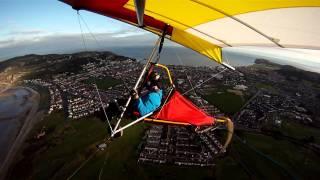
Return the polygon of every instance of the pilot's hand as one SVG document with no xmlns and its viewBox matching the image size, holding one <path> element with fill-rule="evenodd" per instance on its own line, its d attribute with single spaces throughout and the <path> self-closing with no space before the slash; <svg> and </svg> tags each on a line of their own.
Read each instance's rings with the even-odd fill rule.
<svg viewBox="0 0 320 180">
<path fill-rule="evenodd" d="M 134 99 L 138 99 L 139 97 L 138 93 L 136 89 L 132 89 L 130 93 L 131 95 Z"/>
</svg>

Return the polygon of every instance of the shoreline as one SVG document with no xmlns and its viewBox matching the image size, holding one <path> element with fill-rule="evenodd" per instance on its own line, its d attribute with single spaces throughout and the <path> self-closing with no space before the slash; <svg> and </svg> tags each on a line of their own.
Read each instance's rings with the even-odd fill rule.
<svg viewBox="0 0 320 180">
<path fill-rule="evenodd" d="M 3 162 L 2 162 L 0 174 L 0 179 L 5 179 L 7 172 L 19 153 L 20 149 L 20 148 L 27 137 L 28 134 L 33 127 L 35 123 L 36 123 L 41 119 L 41 115 L 42 113 L 38 111 L 40 100 L 40 94 L 34 90 L 28 87 L 25 87 L 19 86 L 17 87 L 9 87 L 3 88 L 6 90 L 1 90 L 0 94 L 1 94 L 8 90 L 13 90 L 24 89 L 30 93 L 28 99 L 32 104 L 32 106 L 28 110 L 27 115 L 25 114 L 23 113 L 16 117 L 14 118 L 19 120 L 20 122 L 23 118 L 24 119 L 20 126 L 18 130 L 18 132 L 12 142 L 10 147 L 7 152 Z"/>
<path fill-rule="evenodd" d="M 10 87 L 11 89 L 11 84 L 5 83 L 4 83 L 0 84 L 0 85 L 4 85 L 6 87 L 0 87 L 0 95 L 4 92 L 8 90 Z"/>
</svg>

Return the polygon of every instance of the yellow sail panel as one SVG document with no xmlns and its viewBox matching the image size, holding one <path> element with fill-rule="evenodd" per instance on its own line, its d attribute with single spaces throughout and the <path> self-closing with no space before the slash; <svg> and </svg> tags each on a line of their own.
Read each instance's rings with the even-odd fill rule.
<svg viewBox="0 0 320 180">
<path fill-rule="evenodd" d="M 320 0 L 146 0 L 145 14 L 167 23 L 174 27 L 181 29 L 187 29 L 191 27 L 212 21 L 220 18 L 227 17 L 227 15 L 233 16 L 246 13 L 266 10 L 283 8 L 306 7 L 320 7 Z M 134 0 L 129 0 L 124 7 L 129 9 L 134 10 Z"/>
<path fill-rule="evenodd" d="M 156 19 L 167 23 L 176 28 L 183 29 L 187 29 L 190 27 L 207 22 L 213 19 L 213 17 L 217 17 L 221 18 L 224 17 L 222 14 L 211 10 L 191 1 L 187 0 L 181 1 L 183 0 L 146 0 L 145 14 L 155 18 Z M 135 8 L 133 0 L 129 0 L 127 4 L 123 7 L 134 10 Z"/>
<path fill-rule="evenodd" d="M 220 47 L 202 39 L 189 33 L 185 31 L 174 28 L 172 33 L 171 40 L 194 50 L 220 63 L 222 62 L 222 54 L 221 47 Z"/>
</svg>

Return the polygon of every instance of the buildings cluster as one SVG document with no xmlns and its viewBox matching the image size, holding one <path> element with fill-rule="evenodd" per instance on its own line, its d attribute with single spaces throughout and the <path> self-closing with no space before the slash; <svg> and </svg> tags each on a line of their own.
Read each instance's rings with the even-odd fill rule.
<svg viewBox="0 0 320 180">
<path fill-rule="evenodd" d="M 40 79 L 24 80 L 25 83 L 29 83 L 47 88 L 50 95 L 50 106 L 48 112 L 49 114 L 53 111 L 63 109 L 66 113 L 68 118 L 72 118 L 75 119 L 85 117 L 91 115 L 97 111 L 103 106 L 105 107 L 109 101 L 126 96 L 134 84 L 135 78 L 131 74 L 137 74 L 141 68 L 141 64 L 137 63 L 131 63 L 135 61 L 130 59 L 112 60 L 116 56 L 110 55 L 103 58 L 93 57 L 95 61 L 93 62 L 89 62 L 81 66 L 82 70 L 77 73 L 66 72 L 55 75 L 52 76 L 52 79 Z M 98 81 L 102 81 L 102 86 L 107 86 L 103 84 L 104 78 L 108 78 L 121 83 L 116 83 L 107 88 L 100 88 Z M 97 84 L 99 93 L 102 100 L 102 105 L 99 99 L 98 93 L 95 87 L 95 83 Z"/>
<path fill-rule="evenodd" d="M 210 166 L 214 166 L 214 160 L 222 149 L 220 141 L 216 138 L 214 133 L 210 131 L 199 135 L 190 129 L 184 127 L 161 125 L 153 125 L 146 133 L 143 141 L 140 148 L 141 148 L 140 154 L 138 159 L 138 163 L 147 163 L 168 164 L 172 164 L 180 166 L 200 166 L 205 167 Z"/>
<path fill-rule="evenodd" d="M 282 119 L 291 119 L 299 121 L 307 124 L 312 123 L 312 119 L 305 108 L 300 106 L 300 103 L 290 97 L 272 93 L 267 91 L 261 90 L 249 101 L 245 107 L 241 110 L 236 118 L 236 123 L 247 128 L 254 129 L 260 129 L 263 125 L 267 123 L 272 124 L 277 126 L 281 126 Z"/>
<path fill-rule="evenodd" d="M 50 106 L 48 113 L 57 110 L 63 109 L 66 113 L 67 117 L 75 119 L 85 117 L 94 113 L 100 109 L 102 105 L 106 106 L 109 101 L 116 99 L 126 98 L 134 85 L 137 78 L 142 68 L 143 64 L 139 63 L 132 59 L 123 57 L 119 58 L 115 55 L 111 54 L 107 55 L 87 55 L 84 53 L 76 56 L 70 55 L 64 58 L 68 60 L 75 58 L 89 58 L 88 62 L 81 65 L 81 71 L 76 73 L 72 72 L 65 72 L 51 76 L 53 78 L 25 80 L 25 82 L 30 83 L 48 88 L 50 95 Z M 224 75 L 214 76 L 222 70 L 215 67 L 200 67 L 178 66 L 169 66 L 178 89 L 182 92 L 190 91 L 186 94 L 196 105 L 202 108 L 211 115 L 215 114 L 220 111 L 201 97 L 201 94 L 209 90 L 213 87 L 210 82 L 202 84 L 206 79 L 221 80 Z M 107 88 L 101 88 L 98 81 L 108 81 L 108 79 L 115 80 L 119 82 Z M 96 90 L 94 86 L 95 83 L 98 84 L 99 91 L 103 104 L 101 104 Z M 164 71 L 156 69 L 156 71 L 160 72 L 164 80 L 168 79 L 168 77 Z M 194 88 L 196 86 L 200 87 Z"/>
<path fill-rule="evenodd" d="M 50 106 L 47 113 L 63 109 L 67 117 L 74 119 L 86 117 L 91 115 L 100 110 L 101 106 L 106 107 L 108 102 L 114 99 L 122 99 L 128 97 L 130 91 L 134 85 L 139 75 L 143 65 L 129 58 L 123 58 L 118 59 L 116 55 L 96 56 L 80 57 L 83 58 L 90 58 L 90 61 L 81 65 L 81 70 L 75 73 L 69 72 L 65 72 L 52 76 L 52 78 L 42 79 L 25 80 L 25 82 L 48 88 L 50 96 Z M 205 167 L 214 165 L 215 160 L 223 150 L 220 137 L 216 135 L 214 131 L 210 131 L 198 134 L 190 129 L 183 127 L 160 125 L 153 125 L 150 129 L 146 131 L 145 136 L 140 146 L 138 163 L 142 163 L 171 164 L 181 166 L 200 166 Z M 210 115 L 216 115 L 221 113 L 218 108 L 206 101 L 203 97 L 216 90 L 219 85 L 227 86 L 229 91 L 235 93 L 252 91 L 252 84 L 258 78 L 268 82 L 276 82 L 278 79 L 277 75 L 272 76 L 255 74 L 252 70 L 253 75 L 245 76 L 241 72 L 225 71 L 220 67 L 204 67 L 174 66 L 168 66 L 171 71 L 177 89 L 190 99 L 191 101 Z M 279 95 L 264 91 L 261 91 L 254 96 L 238 114 L 235 120 L 237 126 L 253 129 L 260 129 L 265 122 L 270 122 L 275 125 L 281 126 L 283 117 L 289 117 L 307 123 L 312 121 L 305 108 L 300 106 L 299 103 L 288 97 Z M 102 81 L 108 82 L 108 79 L 117 81 L 118 82 L 106 87 L 99 86 Z M 166 81 L 168 77 L 163 70 L 155 69 L 162 74 L 162 78 Z M 94 84 L 98 85 L 99 96 L 94 85 Z M 65 58 L 70 59 L 75 57 L 71 55 Z M 99 94 L 103 103 L 100 101 Z M 302 96 L 298 94 L 295 96 Z"/>
<path fill-rule="evenodd" d="M 82 71 L 75 73 L 68 73 L 66 72 L 51 76 L 53 78 L 44 80 L 39 79 L 27 80 L 26 82 L 42 86 L 48 88 L 50 93 L 50 106 L 49 113 L 55 110 L 63 108 L 69 118 L 80 118 L 88 116 L 100 110 L 101 105 L 100 100 L 93 82 L 107 78 L 111 78 L 121 82 L 107 88 L 98 88 L 104 106 L 107 106 L 108 101 L 114 99 L 127 97 L 136 80 L 142 68 L 142 64 L 136 62 L 130 59 L 120 60 L 112 60 L 107 57 L 101 58 L 101 57 L 82 65 Z M 215 157 L 221 152 L 222 146 L 213 132 L 207 132 L 200 135 L 191 130 L 181 127 L 153 125 L 146 133 L 145 139 L 142 144 L 138 162 L 143 163 L 173 164 L 181 166 L 213 166 Z M 200 67 L 177 66 L 169 66 L 179 90 L 183 92 L 189 91 L 186 96 L 198 106 L 211 115 L 220 113 L 219 109 L 212 105 L 202 98 L 201 93 L 214 87 L 209 83 L 201 84 L 208 79 L 221 81 L 224 75 L 214 76 L 221 70 L 216 68 Z M 162 75 L 163 79 L 167 80 L 168 76 L 162 71 L 157 69 Z M 202 87 L 189 90 L 197 86 Z"/>
<path fill-rule="evenodd" d="M 63 102 L 61 93 L 57 85 L 54 84 L 40 79 L 34 79 L 30 80 L 24 80 L 24 83 L 29 83 L 34 85 L 41 86 L 47 88 L 50 96 L 50 105 L 48 110 L 48 114 L 49 114 L 55 110 L 59 110 L 63 109 Z"/>
</svg>

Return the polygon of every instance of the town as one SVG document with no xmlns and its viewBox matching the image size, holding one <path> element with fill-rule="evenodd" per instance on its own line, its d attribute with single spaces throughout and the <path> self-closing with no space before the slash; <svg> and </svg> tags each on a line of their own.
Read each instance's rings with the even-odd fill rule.
<svg viewBox="0 0 320 180">
<path fill-rule="evenodd" d="M 313 123 L 312 117 L 306 108 L 301 106 L 300 103 L 291 96 L 281 94 L 266 90 L 265 88 L 257 89 L 252 82 L 262 79 L 262 82 L 269 81 L 274 82 L 282 78 L 266 75 L 264 79 L 257 75 L 247 77 L 253 70 L 243 68 L 239 68 L 239 71 L 231 71 L 219 66 L 215 67 L 196 67 L 177 65 L 168 65 L 177 88 L 194 103 L 210 115 L 223 115 L 232 116 L 237 128 L 260 130 L 266 124 L 271 124 L 275 126 L 281 126 L 281 119 L 286 118 L 294 119 L 296 121 L 307 124 Z M 66 118 L 73 119 L 85 118 L 93 115 L 101 110 L 101 107 L 106 108 L 110 102 L 116 99 L 124 99 L 128 97 L 143 66 L 143 64 L 134 59 L 123 57 L 119 57 L 113 54 L 88 54 L 84 53 L 82 54 L 63 56 L 63 60 L 51 58 L 49 63 L 53 63 L 65 61 L 78 58 L 83 59 L 87 59 L 86 63 L 82 63 L 80 67 L 81 70 L 76 72 L 65 72 L 53 74 L 44 78 L 34 78 L 24 79 L 23 82 L 28 87 L 39 86 L 47 89 L 50 96 L 50 102 L 47 111 L 47 115 L 59 111 L 63 111 Z M 180 166 L 214 166 L 214 159 L 218 157 L 223 151 L 221 137 L 214 131 L 210 131 L 200 134 L 198 134 L 187 128 L 175 126 L 159 125 L 153 125 L 145 132 L 145 136 L 140 144 L 140 154 L 138 159 L 138 163 L 174 164 Z M 217 95 L 226 94 L 241 97 L 243 103 L 236 113 L 226 112 L 222 110 L 208 99 L 208 98 L 214 91 Z M 156 69 L 166 82 L 168 77 L 164 71 Z M 7 76 L 6 81 L 12 81 L 13 76 Z M 294 94 L 299 97 L 299 91 Z M 19 78 L 24 74 L 19 74 Z M 166 86 L 163 90 L 167 91 Z"/>
</svg>

